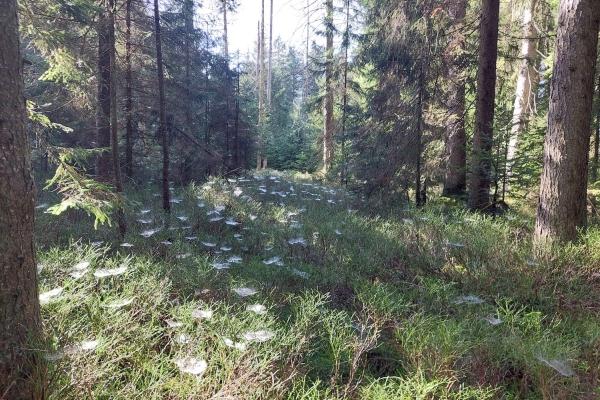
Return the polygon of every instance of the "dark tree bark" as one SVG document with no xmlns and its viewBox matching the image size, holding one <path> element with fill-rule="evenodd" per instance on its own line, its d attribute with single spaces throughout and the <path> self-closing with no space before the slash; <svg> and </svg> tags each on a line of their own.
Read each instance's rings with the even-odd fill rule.
<svg viewBox="0 0 600 400">
<path fill-rule="evenodd" d="M 133 113 L 132 87 L 133 83 L 131 55 L 132 55 L 131 30 L 131 14 L 132 0 L 126 0 L 126 29 L 125 36 L 126 44 L 125 67 L 125 95 L 126 99 L 125 104 L 126 131 L 125 152 L 125 175 L 129 178 L 133 178 Z"/>
<path fill-rule="evenodd" d="M 120 162 L 120 157 L 118 139 L 117 110 L 116 81 L 116 51 L 115 22 L 115 0 L 109 0 L 109 22 L 108 26 L 109 36 L 110 60 L 110 125 L 111 145 L 115 188 L 119 204 L 117 204 L 117 221 L 121 236 L 125 235 L 127 229 L 124 217 L 123 202 L 123 187 Z"/>
<path fill-rule="evenodd" d="M 162 53 L 160 18 L 158 0 L 154 0 L 154 15 L 155 27 L 156 49 L 156 57 L 158 76 L 159 105 L 160 132 L 162 140 L 163 161 L 162 176 L 162 193 L 163 209 L 166 213 L 170 213 L 169 169 L 169 151 L 166 116 L 166 103 L 164 91 L 164 77 Z"/>
<path fill-rule="evenodd" d="M 498 43 L 499 7 L 500 0 L 483 0 L 480 28 L 479 59 L 478 65 L 475 120 L 473 139 L 472 170 L 469 190 L 468 207 L 473 210 L 482 210 L 490 207 L 491 153 L 493 138 L 493 127 L 495 96 L 496 66 Z"/>
<path fill-rule="evenodd" d="M 325 86 L 324 109 L 323 153 L 323 165 L 322 172 L 327 173 L 331 165 L 333 154 L 333 131 L 334 127 L 333 110 L 334 103 L 333 88 L 333 22 L 333 0 L 326 0 L 325 6 L 326 10 L 326 18 L 325 25 L 326 37 L 325 60 Z"/>
<path fill-rule="evenodd" d="M 96 118 L 96 124 L 97 136 L 96 140 L 98 148 L 110 148 L 110 52 L 109 17 L 105 9 L 100 12 L 98 23 L 98 77 L 97 96 L 98 106 Z M 105 182 L 110 182 L 110 177 L 111 165 L 110 152 L 106 151 L 97 157 L 96 168 L 96 174 L 99 180 Z"/>
<path fill-rule="evenodd" d="M 0 233 L 0 360 L 0 399 L 33 399 L 44 398 L 45 378 L 44 365 L 32 350 L 41 335 L 40 313 L 34 239 L 34 183 L 31 170 L 23 77 L 18 28 L 17 0 L 2 1 L 0 9 Z"/>
<path fill-rule="evenodd" d="M 450 84 L 448 103 L 448 117 L 446 129 L 446 146 L 445 151 L 446 163 L 445 178 L 443 190 L 443 196 L 461 195 L 465 193 L 466 187 L 466 146 L 467 142 L 464 122 L 465 106 L 465 84 L 463 74 L 463 69 L 457 61 L 466 50 L 466 39 L 461 29 L 466 13 L 466 0 L 453 0 L 450 5 L 450 16 L 453 21 L 450 42 L 446 51 L 446 62 L 449 67 L 448 76 Z"/>
<path fill-rule="evenodd" d="M 600 8 L 597 0 L 562 0 L 560 4 L 550 97 L 548 121 L 543 157 L 543 166 L 534 238 L 538 242 L 545 241 L 556 242 L 572 240 L 578 236 L 578 228 L 585 228 L 587 221 L 587 210 L 586 205 L 589 141 L 600 16 Z"/>
</svg>

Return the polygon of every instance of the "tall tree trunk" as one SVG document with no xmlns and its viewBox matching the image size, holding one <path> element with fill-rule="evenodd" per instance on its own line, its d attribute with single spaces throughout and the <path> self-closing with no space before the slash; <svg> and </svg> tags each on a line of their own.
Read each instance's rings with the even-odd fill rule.
<svg viewBox="0 0 600 400">
<path fill-rule="evenodd" d="M 557 242 L 575 239 L 578 233 L 577 229 L 586 227 L 587 220 L 587 210 L 586 206 L 589 140 L 593 97 L 600 15 L 600 8 L 597 0 L 562 0 L 560 4 L 550 96 L 548 122 L 543 157 L 543 166 L 534 236 L 536 242 L 544 241 Z"/>
<path fill-rule="evenodd" d="M 182 10 L 184 20 L 185 38 L 185 82 L 186 86 L 185 90 L 186 100 L 184 107 L 185 129 L 188 133 L 192 131 L 192 115 L 198 111 L 194 106 L 192 87 L 193 82 L 191 74 L 192 53 L 196 47 L 195 39 L 194 14 L 194 0 L 184 0 Z M 187 168 L 187 160 L 185 163 Z"/>
<path fill-rule="evenodd" d="M 240 134 L 239 133 L 239 123 L 240 109 L 239 105 L 240 91 L 240 75 L 239 70 L 236 73 L 236 89 L 235 108 L 236 112 L 235 117 L 235 127 L 234 146 L 235 150 L 234 155 L 235 159 L 234 160 L 234 165 L 236 170 L 240 170 L 242 167 L 241 162 L 241 158 L 239 138 Z"/>
<path fill-rule="evenodd" d="M 257 38 L 256 59 L 257 59 L 256 66 L 256 73 L 257 81 L 258 81 L 260 74 L 260 62 L 259 62 L 261 54 L 261 41 L 260 37 L 261 37 L 260 21 L 261 20 L 257 21 Z"/>
<path fill-rule="evenodd" d="M 344 61 L 343 84 L 343 105 L 341 123 L 341 147 L 342 163 L 340 177 L 340 183 L 343 185 L 347 185 L 347 164 L 346 143 L 346 124 L 348 101 L 348 78 L 349 60 L 348 56 L 350 41 L 350 0 L 346 0 L 346 24 L 342 46 L 344 47 Z"/>
<path fill-rule="evenodd" d="M 97 93 L 98 107 L 96 117 L 97 147 L 106 149 L 110 148 L 110 52 L 109 19 L 106 10 L 101 10 L 98 22 L 98 78 Z M 96 163 L 96 174 L 99 180 L 106 182 L 110 182 L 111 160 L 110 152 L 105 151 L 98 156 Z"/>
<path fill-rule="evenodd" d="M 230 82 L 229 56 L 228 45 L 227 17 L 227 0 L 223 0 L 223 17 L 224 31 L 223 35 L 224 45 L 224 56 L 226 63 L 225 98 L 226 100 L 225 123 L 225 129 L 226 149 L 225 156 L 227 161 L 226 165 L 231 167 L 230 160 L 231 157 L 230 152 L 230 137 L 229 120 L 231 87 Z"/>
<path fill-rule="evenodd" d="M 326 15 L 325 26 L 326 34 L 325 65 L 325 86 L 324 109 L 323 153 L 323 165 L 322 172 L 326 175 L 331 165 L 333 153 L 333 104 L 334 100 L 333 91 L 333 18 L 333 0 L 326 0 Z"/>
<path fill-rule="evenodd" d="M 529 0 L 524 7 L 522 16 L 523 32 L 523 37 L 521 41 L 521 55 L 522 59 L 517 80 L 516 89 L 516 95 L 514 104 L 510 139 L 508 146 L 506 159 L 507 167 L 507 174 L 512 176 L 512 167 L 514 163 L 519 137 L 526 129 L 529 121 L 530 115 L 535 113 L 535 107 L 533 100 L 535 91 L 533 90 L 538 80 L 538 73 L 535 68 L 535 61 L 537 57 L 537 33 L 533 17 L 538 0 Z"/>
<path fill-rule="evenodd" d="M 22 63 L 18 29 L 17 0 L 2 1 L 0 9 L 0 177 L 0 256 L 0 363 L 0 398 L 5 399 L 45 399 L 45 368 L 36 354 L 31 351 L 41 339 L 41 324 L 34 240 L 34 182 L 31 169 Z"/>
<path fill-rule="evenodd" d="M 493 139 L 493 128 L 495 97 L 496 65 L 498 42 L 499 8 L 500 0 L 483 0 L 480 28 L 479 59 L 478 65 L 475 120 L 473 139 L 472 172 L 469 190 L 468 207 L 473 210 L 482 210 L 490 206 L 491 154 Z"/>
<path fill-rule="evenodd" d="M 185 50 L 186 54 L 185 56 L 186 62 L 185 66 L 186 70 L 186 74 L 187 84 L 190 85 L 191 61 L 191 52 L 195 45 L 194 40 L 194 4 L 193 0 L 184 0 L 182 11 L 184 20 L 185 36 Z"/>
<path fill-rule="evenodd" d="M 229 68 L 227 68 L 226 72 L 225 95 L 226 106 L 225 109 L 225 118 L 224 125 L 226 144 L 225 148 L 226 150 L 225 155 L 226 165 L 230 168 L 231 151 L 230 153 L 231 147 L 230 138 L 231 134 L 229 121 L 230 113 L 231 81 Z"/>
<path fill-rule="evenodd" d="M 227 0 L 222 0 L 223 4 L 223 30 L 224 52 L 224 57 L 228 64 L 229 59 L 228 42 L 228 36 L 227 15 Z"/>
<path fill-rule="evenodd" d="M 267 102 L 270 108 L 271 105 L 272 91 L 272 54 L 273 32 L 273 0 L 270 0 L 270 22 L 269 45 L 268 63 L 267 84 Z"/>
<path fill-rule="evenodd" d="M 126 29 L 125 36 L 126 44 L 125 67 L 125 116 L 126 120 L 125 155 L 125 174 L 130 180 L 133 176 L 133 108 L 132 89 L 133 83 L 131 55 L 132 57 L 131 28 L 131 14 L 132 0 L 126 0 Z"/>
<path fill-rule="evenodd" d="M 262 0 L 262 7 L 259 44 L 259 61 L 258 59 L 259 67 L 259 100 L 258 133 L 259 135 L 258 140 L 257 163 L 257 170 L 263 169 L 263 152 L 264 142 L 263 138 L 264 112 L 264 46 L 264 0 Z"/>
<path fill-rule="evenodd" d="M 419 76 L 419 85 L 418 89 L 416 117 L 417 117 L 416 128 L 416 167 L 415 188 L 416 206 L 420 207 L 426 204 L 426 194 L 421 185 L 422 171 L 421 165 L 422 151 L 422 133 L 423 99 L 423 94 L 425 87 L 425 80 L 423 64 L 427 63 L 426 59 L 425 61 L 421 61 Z"/>
<path fill-rule="evenodd" d="M 464 194 L 466 187 L 466 146 L 467 142 L 464 122 L 465 106 L 465 90 L 464 69 L 458 61 L 466 50 L 466 40 L 462 29 L 466 15 L 466 0 L 453 0 L 450 5 L 450 15 L 453 22 L 450 42 L 446 50 L 446 62 L 449 67 L 448 76 L 450 84 L 449 98 L 447 102 L 448 112 L 448 118 L 446 128 L 446 145 L 445 152 L 446 164 L 443 196 L 459 195 Z"/>
<path fill-rule="evenodd" d="M 307 0 L 306 9 L 307 18 L 306 23 L 306 37 L 305 60 L 305 71 L 303 93 L 303 104 L 306 104 L 308 98 L 310 75 L 309 65 L 310 29 L 310 0 Z M 307 130 L 307 123 L 304 123 L 301 132 L 301 144 L 303 149 L 306 142 Z M 306 119 L 308 119 L 306 114 L 303 115 Z"/>
<path fill-rule="evenodd" d="M 211 143 L 212 136 L 212 132 L 210 124 L 210 108 L 211 108 L 209 96 L 205 96 L 205 110 L 204 121 L 205 125 L 204 138 L 204 142 L 207 147 L 210 147 Z M 204 76 L 205 90 L 206 93 L 210 93 L 211 89 L 210 85 L 209 74 L 205 72 Z M 210 52 L 210 40 L 209 35 L 206 35 L 205 51 L 208 53 Z M 210 31 L 209 30 L 209 25 L 207 20 L 206 25 L 206 32 Z"/>
<path fill-rule="evenodd" d="M 161 35 L 160 18 L 158 0 L 154 0 L 154 16 L 155 26 L 156 48 L 156 57 L 158 76 L 159 104 L 160 132 L 162 140 L 163 161 L 162 172 L 162 193 L 163 209 L 166 213 L 170 213 L 169 171 L 169 152 L 166 117 L 166 103 L 164 91 L 164 73 L 163 68 Z"/>
<path fill-rule="evenodd" d="M 119 148 L 118 139 L 117 110 L 116 81 L 116 51 L 115 22 L 115 0 L 109 0 L 109 22 L 108 26 L 109 34 L 110 62 L 110 122 L 113 169 L 116 192 L 119 204 L 117 204 L 117 221 L 121 236 L 125 235 L 127 229 L 124 217 L 123 203 L 123 186 L 121 173 Z"/>
</svg>

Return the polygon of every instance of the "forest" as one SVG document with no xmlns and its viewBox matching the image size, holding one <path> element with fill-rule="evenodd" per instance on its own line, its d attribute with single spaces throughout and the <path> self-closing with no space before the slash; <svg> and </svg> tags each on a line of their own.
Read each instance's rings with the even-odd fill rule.
<svg viewBox="0 0 600 400">
<path fill-rule="evenodd" d="M 0 2 L 0 381 L 0 399 L 409 399 L 600 399 L 600 80 L 599 55 L 600 7 L 597 0 L 4 0 Z M 232 48 L 230 32 L 239 19 L 254 19 L 247 52 Z M 301 41 L 277 36 L 277 25 L 296 25 Z M 273 10 L 291 6 L 303 16 L 297 21 L 281 20 Z M 243 3 L 260 3 L 260 15 L 241 14 Z"/>
</svg>

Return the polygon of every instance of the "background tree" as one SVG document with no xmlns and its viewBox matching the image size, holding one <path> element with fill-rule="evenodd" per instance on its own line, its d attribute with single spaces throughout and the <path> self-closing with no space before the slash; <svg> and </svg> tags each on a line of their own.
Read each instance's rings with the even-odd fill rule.
<svg viewBox="0 0 600 400">
<path fill-rule="evenodd" d="M 223 18 L 223 41 L 224 59 L 229 60 L 228 37 L 228 25 L 227 18 L 228 4 L 227 0 L 222 0 L 222 5 L 221 3 Z"/>
<path fill-rule="evenodd" d="M 41 331 L 38 285 L 34 239 L 34 183 L 31 169 L 23 76 L 23 67 L 18 29 L 17 2 L 13 0 L 6 0 L 0 8 L 0 198 L 0 261 L 2 266 L 0 273 L 0 394 L 3 399 L 36 399 L 44 397 L 45 381 L 44 365 L 35 353 L 30 350 L 35 342 L 40 339 Z"/>
<path fill-rule="evenodd" d="M 109 83 L 110 87 L 109 93 L 110 99 L 110 140 L 115 189 L 118 201 L 116 208 L 116 217 L 120 234 L 123 235 L 127 232 L 127 227 L 125 222 L 123 204 L 123 185 L 121 171 L 121 162 L 119 148 L 119 143 L 117 117 L 117 90 L 116 78 L 117 72 L 115 21 L 116 6 L 114 0 L 109 0 L 108 6 L 109 26 L 108 24 L 109 34 L 110 74 L 110 79 Z"/>
<path fill-rule="evenodd" d="M 126 43 L 125 66 L 125 105 L 124 109 L 126 121 L 125 124 L 126 128 L 125 141 L 125 174 L 130 180 L 133 176 L 133 95 L 132 88 L 133 82 L 132 59 L 132 31 L 131 22 L 132 6 L 133 0 L 126 0 L 126 26 L 125 39 Z"/>
<path fill-rule="evenodd" d="M 270 0 L 270 8 L 269 31 L 269 48 L 268 61 L 267 84 L 267 103 L 271 106 L 272 92 L 272 68 L 273 48 L 272 50 L 273 44 L 273 0 Z"/>
<path fill-rule="evenodd" d="M 465 126 L 465 81 L 466 67 L 464 54 L 466 50 L 466 41 L 464 29 L 464 20 L 466 16 L 467 0 L 451 0 L 448 6 L 448 11 L 450 23 L 450 36 L 446 50 L 445 56 L 448 66 L 449 92 L 447 101 L 448 115 L 446 130 L 445 157 L 446 162 L 443 195 L 447 196 L 464 194 L 466 190 L 466 154 L 467 140 Z"/>
<path fill-rule="evenodd" d="M 530 9 L 533 4 L 528 1 L 516 3 L 511 7 L 501 7 L 500 22 L 499 53 L 497 73 L 494 154 L 492 178 L 502 185 L 504 193 L 510 196 L 511 200 L 537 196 L 542 167 L 542 153 L 547 123 L 556 19 L 558 3 L 541 0 L 537 0 L 531 22 L 524 25 L 525 10 Z M 531 32 L 528 37 L 526 31 Z M 526 102 L 520 101 L 527 98 Z"/>
<path fill-rule="evenodd" d="M 259 57 L 257 62 L 258 78 L 259 81 L 258 86 L 259 105 L 258 106 L 258 140 L 257 163 L 257 170 L 263 169 L 265 166 L 265 160 L 263 155 L 264 147 L 264 95 L 264 57 L 265 47 L 264 40 L 265 36 L 264 29 L 265 9 L 264 4 L 264 0 L 262 0 L 262 6 L 259 36 L 258 46 L 259 48 Z"/>
<path fill-rule="evenodd" d="M 334 17 L 333 0 L 325 0 L 325 36 L 326 40 L 325 51 L 325 76 L 324 101 L 323 105 L 324 113 L 323 144 L 322 150 L 323 154 L 323 164 L 322 171 L 325 175 L 330 168 L 334 152 L 334 104 L 333 81 L 333 74 L 334 52 L 333 43 L 335 27 L 334 26 Z"/>
<path fill-rule="evenodd" d="M 512 164 L 516 154 L 519 137 L 525 130 L 530 119 L 530 115 L 535 113 L 535 106 L 534 102 L 535 94 L 535 89 L 538 79 L 538 74 L 536 69 L 538 56 L 537 51 L 538 34 L 535 25 L 534 15 L 536 11 L 537 0 L 529 0 L 524 4 L 521 12 L 522 26 L 522 36 L 520 50 L 522 60 L 521 61 L 518 74 L 517 79 L 510 138 L 508 146 L 506 160 L 508 169 L 507 173 L 511 174 Z"/>
<path fill-rule="evenodd" d="M 357 124 L 351 139 L 350 175 L 354 178 L 349 185 L 371 196 L 381 196 L 383 201 L 398 202 L 406 201 L 410 196 L 421 203 L 424 199 L 422 191 L 425 179 L 433 170 L 432 159 L 428 154 L 436 147 L 443 123 L 443 119 L 437 110 L 436 93 L 442 92 L 439 86 L 442 60 L 438 51 L 439 47 L 432 38 L 439 37 L 439 13 L 434 13 L 439 3 L 385 1 L 376 4 L 366 10 L 366 30 L 360 41 L 354 69 L 356 83 L 351 85 L 359 97 L 354 106 L 350 105 L 351 114 L 358 113 L 362 115 L 350 116 Z"/>
<path fill-rule="evenodd" d="M 111 154 L 108 150 L 111 142 L 111 129 L 110 125 L 111 117 L 111 47 L 110 26 L 111 22 L 110 13 L 108 2 L 105 2 L 101 7 L 98 17 L 97 29 L 98 45 L 98 54 L 97 103 L 98 105 L 96 117 L 97 140 L 97 147 L 105 150 L 98 156 L 96 163 L 96 174 L 99 179 L 104 182 L 110 182 L 111 160 Z"/>
<path fill-rule="evenodd" d="M 269 133 L 267 151 L 270 167 L 277 169 L 302 169 L 302 163 L 306 166 L 305 159 L 307 149 L 302 140 L 302 134 L 304 126 L 301 115 L 303 111 L 299 96 L 301 92 L 303 83 L 303 64 L 298 52 L 294 47 L 289 47 L 278 37 L 274 42 L 273 51 L 272 82 L 272 96 L 270 108 L 268 128 Z"/>
<path fill-rule="evenodd" d="M 162 53 L 162 44 L 160 16 L 158 0 L 154 0 L 154 15 L 155 29 L 156 51 L 156 61 L 158 78 L 159 106 L 160 136 L 162 140 L 163 163 L 162 164 L 162 190 L 163 210 L 170 214 L 169 168 L 169 150 L 167 132 L 166 109 L 166 101 L 164 91 L 164 77 Z"/>
<path fill-rule="evenodd" d="M 491 161 L 493 138 L 497 52 L 498 46 L 498 35 L 499 13 L 500 4 L 499 0 L 484 0 L 481 11 L 479 55 L 477 78 L 477 87 L 475 121 L 473 136 L 473 146 L 471 167 L 472 171 L 470 180 L 468 205 L 469 209 L 482 210 L 490 206 Z"/>
<path fill-rule="evenodd" d="M 341 152 L 340 183 L 347 185 L 348 164 L 349 158 L 347 147 L 347 132 L 348 102 L 349 84 L 348 77 L 350 65 L 349 58 L 349 50 L 351 42 L 350 15 L 350 10 L 351 0 L 345 0 L 345 29 L 343 33 L 342 46 L 344 54 L 343 55 L 343 69 L 342 92 L 342 112 L 339 137 Z"/>
</svg>

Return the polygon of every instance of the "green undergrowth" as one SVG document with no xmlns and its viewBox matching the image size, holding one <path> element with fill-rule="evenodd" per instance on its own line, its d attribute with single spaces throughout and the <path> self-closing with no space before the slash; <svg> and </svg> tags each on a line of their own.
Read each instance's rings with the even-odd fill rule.
<svg viewBox="0 0 600 400">
<path fill-rule="evenodd" d="M 127 233 L 122 239 L 114 226 L 95 229 L 89 216 L 73 210 L 58 217 L 36 210 L 40 288 L 46 343 L 40 355 L 48 360 L 51 399 L 187 399 L 191 398 L 280 399 L 549 399 L 596 398 L 600 367 L 600 232 L 591 229 L 577 244 L 534 255 L 529 238 L 533 220 L 515 213 L 495 218 L 467 213 L 448 202 L 434 201 L 423 209 L 386 210 L 384 217 L 341 189 L 318 185 L 294 175 L 271 172 L 233 179 L 217 179 L 172 190 L 172 214 L 162 213 L 158 187 L 150 184 L 128 188 Z"/>
</svg>

